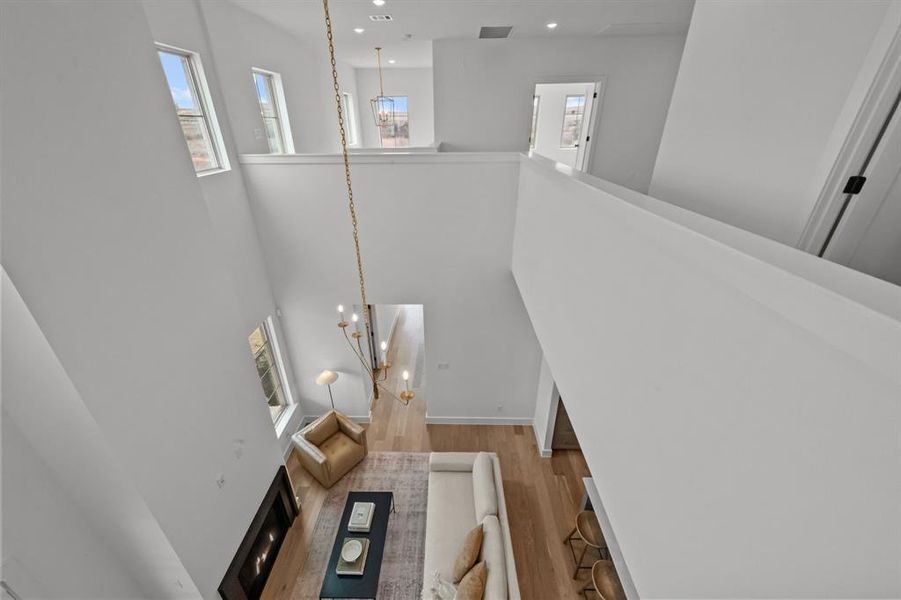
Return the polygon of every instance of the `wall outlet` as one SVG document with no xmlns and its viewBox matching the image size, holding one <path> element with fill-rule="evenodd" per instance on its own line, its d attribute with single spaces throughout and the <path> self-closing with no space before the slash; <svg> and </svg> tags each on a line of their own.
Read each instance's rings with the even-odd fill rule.
<svg viewBox="0 0 901 600">
<path fill-rule="evenodd" d="M 500 412 L 503 410 L 503 405 L 501 404 L 502 405 L 497 405 L 497 411 Z"/>
<path fill-rule="evenodd" d="M 263 133 L 262 129 L 256 128 L 253 130 L 254 138 L 258 140 L 263 139 Z"/>
<path fill-rule="evenodd" d="M 217 486 L 221 489 L 223 488 L 226 482 L 224 474 L 220 474 L 216 481 Z"/>
<path fill-rule="evenodd" d="M 437 369 L 440 370 L 448 370 L 450 367 L 449 363 L 445 362 L 441 362 L 437 363 Z"/>
</svg>

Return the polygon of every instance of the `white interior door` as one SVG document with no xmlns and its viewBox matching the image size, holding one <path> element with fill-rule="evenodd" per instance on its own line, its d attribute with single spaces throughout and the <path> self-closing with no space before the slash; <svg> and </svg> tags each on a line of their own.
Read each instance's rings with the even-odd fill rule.
<svg viewBox="0 0 901 600">
<path fill-rule="evenodd" d="M 828 259 L 891 282 L 901 286 L 901 176 L 901 110 L 895 112 L 885 131 L 864 174 L 867 179 L 860 193 L 852 197 L 849 205 L 824 255 Z"/>
<path fill-rule="evenodd" d="M 595 95 L 596 83 L 559 83 L 537 84 L 535 88 L 536 100 L 533 105 L 538 114 L 533 116 L 535 127 L 531 146 L 533 151 L 552 160 L 582 170 L 589 148 L 592 116 L 595 105 Z"/>
</svg>

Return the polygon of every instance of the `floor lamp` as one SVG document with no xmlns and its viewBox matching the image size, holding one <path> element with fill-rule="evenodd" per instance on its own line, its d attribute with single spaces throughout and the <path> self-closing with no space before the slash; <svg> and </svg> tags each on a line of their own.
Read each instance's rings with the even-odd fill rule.
<svg viewBox="0 0 901 600">
<path fill-rule="evenodd" d="M 318 386 L 326 385 L 328 388 L 332 409 L 335 410 L 335 406 L 331 388 L 331 384 L 335 382 L 338 378 L 338 373 L 330 370 L 323 370 L 317 377 L 315 381 Z"/>
</svg>

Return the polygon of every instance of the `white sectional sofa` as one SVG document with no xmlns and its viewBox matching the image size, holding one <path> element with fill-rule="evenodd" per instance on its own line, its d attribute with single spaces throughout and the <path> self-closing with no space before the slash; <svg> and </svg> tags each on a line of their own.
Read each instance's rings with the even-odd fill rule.
<svg viewBox="0 0 901 600">
<path fill-rule="evenodd" d="M 488 569 L 488 579 L 483 600 L 520 600 L 520 595 L 498 457 L 495 453 L 431 453 L 430 465 L 424 563 L 423 600 L 432 600 L 432 585 L 437 570 L 443 580 L 452 581 L 453 566 L 467 533 L 479 523 L 483 524 L 483 540 L 480 560 L 484 560 Z"/>
</svg>

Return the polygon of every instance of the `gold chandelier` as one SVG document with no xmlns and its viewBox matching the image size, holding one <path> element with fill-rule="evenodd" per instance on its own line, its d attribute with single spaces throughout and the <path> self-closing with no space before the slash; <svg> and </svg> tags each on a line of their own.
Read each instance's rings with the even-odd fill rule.
<svg viewBox="0 0 901 600">
<path fill-rule="evenodd" d="M 348 334 L 351 323 L 345 320 L 344 306 L 338 305 L 339 320 L 338 324 L 349 346 L 356 356 L 370 379 L 375 400 L 379 398 L 381 390 L 406 406 L 416 396 L 410 387 L 409 372 L 405 370 L 402 375 L 405 388 L 398 396 L 384 386 L 391 364 L 388 358 L 387 346 L 385 342 L 381 342 L 381 360 L 376 367 L 366 359 L 361 340 L 365 335 L 369 354 L 374 356 L 374 348 L 372 343 L 371 308 L 367 301 L 362 257 L 359 240 L 359 229 L 353 193 L 343 108 L 338 76 L 332 26 L 329 10 L 328 0 L 323 0 L 327 36 L 340 141 L 342 150 L 346 186 L 361 298 L 362 326 L 358 314 L 354 312 L 351 318 L 354 330 Z M 380 83 L 381 87 L 381 66 L 379 57 Z M 391 116 L 393 121 L 393 100 Z"/>
<path fill-rule="evenodd" d="M 390 127 L 395 124 L 395 118 L 394 101 L 392 97 L 384 96 L 383 85 L 383 79 L 380 54 L 382 47 L 375 47 L 376 53 L 380 86 L 378 95 L 370 100 L 371 108 L 376 127 L 381 129 Z"/>
</svg>

